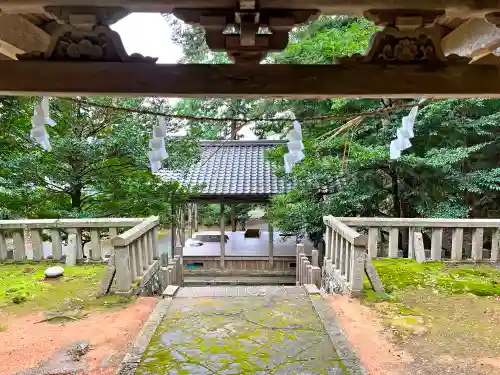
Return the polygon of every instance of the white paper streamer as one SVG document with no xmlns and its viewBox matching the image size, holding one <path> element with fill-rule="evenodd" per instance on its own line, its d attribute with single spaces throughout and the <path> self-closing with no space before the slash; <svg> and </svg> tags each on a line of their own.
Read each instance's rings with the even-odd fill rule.
<svg viewBox="0 0 500 375">
<path fill-rule="evenodd" d="M 302 131 L 300 122 L 297 120 L 293 120 L 293 129 L 288 132 L 286 137 L 288 141 L 287 145 L 289 152 L 284 155 L 285 173 L 291 173 L 294 165 L 304 159 L 305 156 L 303 152 L 304 146 L 302 140 Z"/>
<path fill-rule="evenodd" d="M 391 141 L 389 150 L 390 152 L 390 159 L 394 160 L 398 159 L 401 155 L 401 151 L 405 150 L 411 147 L 410 139 L 414 137 L 414 125 L 417 115 L 419 106 L 413 106 L 408 115 L 403 117 L 402 122 L 402 126 L 397 129 L 397 138 Z"/>
<path fill-rule="evenodd" d="M 30 136 L 36 143 L 40 144 L 43 150 L 50 152 L 52 149 L 49 139 L 49 135 L 45 129 L 45 125 L 53 126 L 56 124 L 54 120 L 50 118 L 49 98 L 44 96 L 39 104 L 35 105 L 34 112 L 33 116 L 31 117 L 32 129 L 30 132 Z"/>
<path fill-rule="evenodd" d="M 150 163 L 151 172 L 153 173 L 157 172 L 161 169 L 162 165 L 162 161 L 168 157 L 165 147 L 165 138 L 167 134 L 166 122 L 164 116 L 157 116 L 157 125 L 153 129 L 153 138 L 149 141 L 149 145 L 150 151 L 148 152 L 148 156 Z M 161 112 L 163 112 L 165 108 L 161 107 Z"/>
</svg>

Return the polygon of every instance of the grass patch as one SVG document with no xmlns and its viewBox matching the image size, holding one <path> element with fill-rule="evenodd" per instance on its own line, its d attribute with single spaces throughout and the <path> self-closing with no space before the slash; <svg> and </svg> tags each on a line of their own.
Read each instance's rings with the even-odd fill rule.
<svg viewBox="0 0 500 375">
<path fill-rule="evenodd" d="M 497 311 L 498 302 L 493 298 L 481 298 L 500 295 L 500 270 L 489 264 L 451 264 L 440 262 L 417 263 L 416 261 L 407 259 L 375 259 L 373 263 L 387 292 L 379 293 L 372 291 L 369 282 L 365 277 L 365 294 L 362 301 L 376 310 L 382 318 L 383 323 L 389 327 L 397 341 L 406 341 L 409 337 L 425 335 L 445 347 L 450 344 L 444 345 L 439 338 L 445 336 L 450 340 L 456 336 L 466 339 L 474 334 L 479 337 L 488 335 L 491 325 L 488 321 L 477 324 L 483 319 L 484 311 Z M 451 326 L 447 323 L 452 315 L 458 320 Z M 481 308 L 474 308 L 480 302 Z M 453 311 L 462 311 L 458 315 Z M 476 332 L 482 332 L 478 336 Z"/>
<path fill-rule="evenodd" d="M 105 272 L 106 266 L 102 264 L 95 264 L 71 266 L 64 266 L 65 271 L 63 277 L 55 279 L 45 279 L 44 270 L 53 263 L 42 262 L 37 264 L 0 264 L 0 308 L 8 313 L 21 314 L 39 310 L 48 310 L 56 312 L 75 311 L 86 311 L 100 309 L 117 308 L 129 303 L 131 299 L 127 297 L 111 295 L 96 299 L 99 284 Z"/>
<path fill-rule="evenodd" d="M 460 294 L 469 293 L 479 296 L 493 296 L 500 295 L 500 271 L 493 266 L 489 265 L 459 264 L 447 264 L 440 262 L 417 263 L 416 261 L 407 259 L 375 259 L 373 263 L 389 296 L 375 293 L 369 290 L 370 286 L 367 280 L 365 281 L 366 297 L 368 301 L 377 302 L 391 299 L 390 295 L 408 289 L 425 289 L 429 288 L 444 293 Z"/>
</svg>

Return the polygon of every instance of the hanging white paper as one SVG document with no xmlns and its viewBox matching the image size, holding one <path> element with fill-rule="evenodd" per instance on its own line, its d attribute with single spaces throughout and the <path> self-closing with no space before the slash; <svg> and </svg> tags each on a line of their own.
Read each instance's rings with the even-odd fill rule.
<svg viewBox="0 0 500 375">
<path fill-rule="evenodd" d="M 392 140 L 390 144 L 390 158 L 391 160 L 395 160 L 399 158 L 401 155 L 401 151 L 397 140 Z"/>
<path fill-rule="evenodd" d="M 157 116 L 157 125 L 153 129 L 153 136 L 149 143 L 150 152 L 148 152 L 148 156 L 150 163 L 151 172 L 153 173 L 157 172 L 161 169 L 162 165 L 162 161 L 168 157 L 168 154 L 165 148 L 165 138 L 167 134 L 166 122 L 164 116 Z M 161 110 L 163 113 L 163 106 Z"/>
<path fill-rule="evenodd" d="M 394 160 L 399 158 L 401 154 L 401 151 L 405 150 L 411 147 L 410 139 L 414 137 L 414 125 L 418 111 L 418 106 L 413 106 L 408 115 L 403 117 L 402 122 L 402 126 L 397 129 L 397 138 L 390 143 L 390 159 Z"/>
<path fill-rule="evenodd" d="M 49 139 L 49 135 L 45 129 L 45 125 L 53 126 L 56 124 L 55 121 L 50 118 L 50 113 L 48 97 L 42 97 L 40 104 L 35 105 L 34 112 L 33 116 L 31 117 L 32 129 L 30 133 L 31 138 L 37 143 L 40 144 L 43 149 L 50 152 L 52 149 Z"/>
</svg>

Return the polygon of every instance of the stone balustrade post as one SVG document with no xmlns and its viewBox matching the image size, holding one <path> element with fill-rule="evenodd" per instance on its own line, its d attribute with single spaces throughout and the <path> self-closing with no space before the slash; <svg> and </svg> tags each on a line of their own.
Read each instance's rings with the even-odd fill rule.
<svg viewBox="0 0 500 375">
<path fill-rule="evenodd" d="M 131 283 L 135 280 L 135 276 L 132 272 L 131 266 L 133 262 L 131 261 L 130 256 L 129 246 L 125 246 L 123 247 L 114 247 L 115 253 L 116 281 L 117 291 L 123 293 L 127 293 L 131 287 Z"/>
</svg>

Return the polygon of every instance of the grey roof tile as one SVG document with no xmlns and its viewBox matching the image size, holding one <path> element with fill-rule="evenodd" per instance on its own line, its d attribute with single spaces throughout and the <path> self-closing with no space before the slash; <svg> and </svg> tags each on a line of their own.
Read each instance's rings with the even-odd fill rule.
<svg viewBox="0 0 500 375">
<path fill-rule="evenodd" d="M 285 143 L 285 141 L 276 141 L 261 140 L 257 141 L 201 141 L 201 157 L 199 162 L 191 168 L 186 177 L 174 171 L 162 169 L 158 174 L 166 179 L 176 179 L 186 185 L 205 185 L 201 195 L 245 195 L 249 194 L 270 195 L 280 194 L 287 190 L 284 181 L 275 175 L 269 162 L 265 157 L 265 152 Z"/>
</svg>

